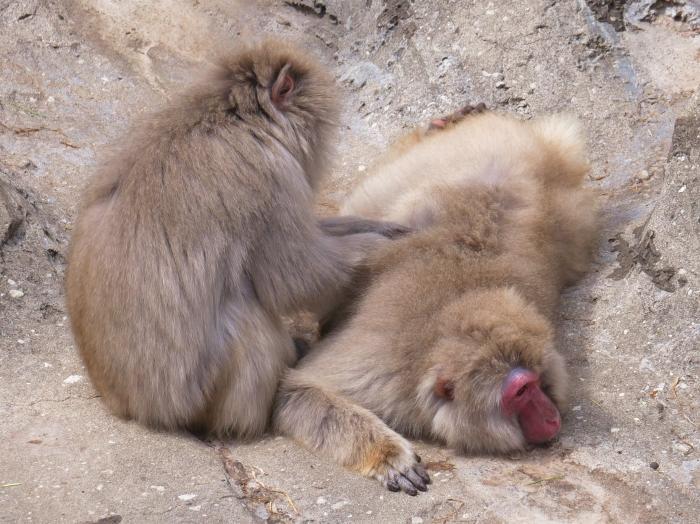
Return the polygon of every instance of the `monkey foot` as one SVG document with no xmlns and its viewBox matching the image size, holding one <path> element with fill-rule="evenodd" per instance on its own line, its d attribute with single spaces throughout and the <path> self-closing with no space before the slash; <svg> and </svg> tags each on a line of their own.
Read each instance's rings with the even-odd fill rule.
<svg viewBox="0 0 700 524">
<path fill-rule="evenodd" d="M 411 467 L 404 468 L 401 472 L 389 466 L 383 479 L 380 479 L 387 488 L 389 490 L 394 492 L 403 491 L 409 495 L 413 496 L 417 495 L 417 490 L 423 491 L 427 491 L 427 485 L 431 483 L 430 477 L 424 467 L 419 464 L 421 458 L 415 454 L 416 461 Z"/>
<path fill-rule="evenodd" d="M 429 131 L 445 129 L 450 125 L 456 124 L 467 116 L 481 113 L 487 110 L 487 109 L 484 103 L 480 103 L 476 105 L 471 105 L 469 104 L 464 106 L 457 111 L 444 117 L 435 119 L 430 122 L 428 130 Z"/>
<path fill-rule="evenodd" d="M 427 491 L 427 485 L 431 483 L 430 478 L 424 467 L 420 464 L 421 458 L 410 449 L 410 445 L 404 441 L 399 447 L 394 443 L 385 442 L 370 453 L 370 458 L 371 467 L 365 470 L 364 472 L 380 481 L 389 491 L 395 492 L 402 491 L 411 496 L 417 495 L 418 491 Z"/>
</svg>

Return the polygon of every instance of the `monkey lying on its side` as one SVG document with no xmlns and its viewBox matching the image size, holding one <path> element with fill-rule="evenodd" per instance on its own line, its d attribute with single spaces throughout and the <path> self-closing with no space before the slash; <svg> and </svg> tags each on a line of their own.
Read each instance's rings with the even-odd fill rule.
<svg viewBox="0 0 700 524">
<path fill-rule="evenodd" d="M 348 316 L 325 341 L 282 380 L 273 419 L 277 430 L 363 474 L 380 480 L 388 489 L 415 494 L 430 481 L 408 441 L 401 436 L 434 438 L 462 452 L 508 452 L 551 440 L 559 431 L 568 382 L 563 359 L 555 349 L 552 326 L 561 289 L 577 280 L 589 265 L 597 233 L 596 201 L 592 192 L 581 187 L 588 168 L 576 123 L 560 115 L 525 123 L 489 112 L 468 116 L 465 110 L 450 118 L 434 121 L 430 131 L 411 134 L 381 162 L 378 171 L 354 192 L 343 210 L 366 217 L 394 220 L 418 231 L 383 248 L 372 256 L 370 282 Z"/>
</svg>

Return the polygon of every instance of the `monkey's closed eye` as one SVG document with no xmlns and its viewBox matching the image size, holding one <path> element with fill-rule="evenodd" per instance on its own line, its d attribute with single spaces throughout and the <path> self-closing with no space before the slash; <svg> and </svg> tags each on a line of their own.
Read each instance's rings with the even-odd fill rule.
<svg viewBox="0 0 700 524">
<path fill-rule="evenodd" d="M 527 385 L 523 385 L 516 393 L 517 398 L 518 397 L 522 396 L 525 392 L 527 388 Z"/>
</svg>

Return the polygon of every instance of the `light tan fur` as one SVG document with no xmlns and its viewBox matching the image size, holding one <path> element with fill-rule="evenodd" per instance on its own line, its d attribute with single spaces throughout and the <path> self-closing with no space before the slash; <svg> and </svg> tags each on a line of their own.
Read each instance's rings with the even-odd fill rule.
<svg viewBox="0 0 700 524">
<path fill-rule="evenodd" d="M 440 131 L 410 135 L 348 199 L 342 212 L 400 222 L 418 230 L 415 234 L 384 247 L 372 257 L 369 284 L 343 323 L 283 380 L 276 405 L 275 428 L 342 464 L 378 479 L 391 489 L 401 488 L 412 494 L 426 486 L 412 480 L 421 469 L 402 435 L 436 439 L 462 452 L 506 452 L 523 448 L 526 443 L 517 421 L 500 413 L 501 384 L 512 367 L 527 367 L 541 376 L 543 390 L 561 410 L 566 402 L 567 378 L 563 359 L 554 347 L 553 323 L 561 289 L 577 280 L 589 265 L 597 234 L 596 196 L 581 186 L 588 169 L 577 123 L 567 116 L 554 116 L 527 122 L 488 112 L 472 115 Z M 436 383 L 446 379 L 454 383 L 454 401 L 436 396 Z M 386 437 L 396 444 L 387 448 Z"/>
<path fill-rule="evenodd" d="M 266 428 L 280 374 L 296 360 L 295 348 L 279 316 L 302 308 L 322 313 L 335 305 L 352 278 L 353 268 L 385 238 L 372 230 L 391 236 L 393 228 L 367 220 L 334 219 L 318 222 L 312 211 L 314 191 L 328 161 L 329 143 L 337 123 L 336 89 L 329 75 L 306 54 L 282 42 L 271 41 L 222 57 L 218 68 L 160 110 L 136 123 L 87 186 L 73 236 L 66 284 L 67 302 L 76 343 L 95 387 L 113 412 L 151 426 L 169 429 L 189 428 L 222 434 L 258 435 Z"/>
</svg>

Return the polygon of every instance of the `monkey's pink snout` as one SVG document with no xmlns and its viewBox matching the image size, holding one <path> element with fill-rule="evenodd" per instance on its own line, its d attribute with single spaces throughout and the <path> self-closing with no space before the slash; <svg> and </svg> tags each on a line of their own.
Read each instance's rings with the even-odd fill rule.
<svg viewBox="0 0 700 524">
<path fill-rule="evenodd" d="M 560 430 L 561 422 L 559 411 L 547 395 L 541 390 L 539 376 L 532 371 L 522 368 L 515 368 L 508 375 L 504 381 L 502 388 L 502 408 L 505 416 L 516 416 L 524 437 L 528 443 L 538 444 L 544 443 L 554 438 Z"/>
</svg>

